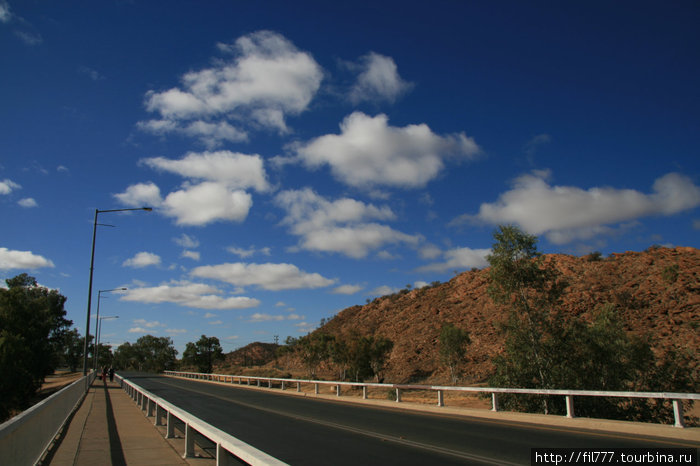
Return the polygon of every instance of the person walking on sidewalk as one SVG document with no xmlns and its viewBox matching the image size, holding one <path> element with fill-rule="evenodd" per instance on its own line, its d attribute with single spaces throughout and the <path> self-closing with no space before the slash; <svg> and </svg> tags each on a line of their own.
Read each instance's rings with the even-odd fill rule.
<svg viewBox="0 0 700 466">
<path fill-rule="evenodd" d="M 115 372 L 113 367 L 110 367 L 109 370 L 109 378 L 110 382 L 113 382 L 114 376 L 114 372 Z"/>
</svg>

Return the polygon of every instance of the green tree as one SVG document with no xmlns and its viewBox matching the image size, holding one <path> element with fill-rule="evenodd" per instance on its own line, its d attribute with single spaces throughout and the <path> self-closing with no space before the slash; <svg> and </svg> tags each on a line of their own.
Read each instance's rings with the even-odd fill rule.
<svg viewBox="0 0 700 466">
<path fill-rule="evenodd" d="M 369 364 L 375 378 L 376 383 L 380 381 L 382 371 L 383 371 L 386 360 L 393 348 L 393 341 L 384 337 L 375 337 L 371 336 L 367 337 L 369 349 Z"/>
<path fill-rule="evenodd" d="M 326 334 L 316 332 L 305 336 L 298 339 L 295 348 L 309 372 L 311 378 L 315 378 L 319 365 L 329 357 L 329 347 L 334 338 Z"/>
<path fill-rule="evenodd" d="M 62 363 L 69 368 L 70 372 L 76 372 L 83 362 L 84 337 L 80 335 L 77 329 L 73 329 L 67 332 L 66 332 L 63 338 L 62 349 Z"/>
<path fill-rule="evenodd" d="M 149 372 L 161 372 L 175 367 L 176 363 L 177 350 L 174 348 L 172 340 L 168 337 L 157 337 L 150 335 L 141 336 L 134 344 L 127 342 L 119 346 L 114 353 L 113 362 L 114 367 L 118 369 L 128 369 Z"/>
<path fill-rule="evenodd" d="M 198 372 L 211 373 L 213 368 L 213 363 L 224 358 L 222 349 L 218 337 L 208 337 L 203 335 L 196 343 L 188 342 L 183 353 L 183 363 L 196 368 Z"/>
<path fill-rule="evenodd" d="M 493 360 L 496 371 L 489 384 L 501 387 L 616 391 L 697 392 L 697 372 L 693 372 L 693 357 L 688 351 L 672 351 L 662 359 L 658 359 L 652 350 L 650 338 L 635 337 L 628 334 L 619 318 L 616 306 L 608 303 L 594 309 L 591 323 L 577 317 L 564 318 L 560 310 L 561 298 L 566 286 L 551 261 L 546 262 L 535 248 L 536 238 L 523 233 L 514 226 L 501 227 L 494 235 L 497 241 L 488 259 L 491 265 L 489 293 L 494 301 L 509 308 L 509 314 L 502 327 L 506 333 L 504 352 Z M 622 402 L 618 398 L 578 397 L 575 410 L 579 416 L 624 418 L 647 421 L 670 421 L 673 415 L 670 402 L 650 402 L 646 400 L 629 400 Z M 562 414 L 565 410 L 563 397 L 505 395 L 500 398 L 504 408 Z"/>
<path fill-rule="evenodd" d="M 506 350 L 504 356 L 495 358 L 496 374 L 492 382 L 500 385 L 542 389 L 556 388 L 552 376 L 552 354 L 548 344 L 555 342 L 550 337 L 560 333 L 560 316 L 558 310 L 566 284 L 561 278 L 551 262 L 545 262 L 536 247 L 537 237 L 524 233 L 514 226 L 501 226 L 494 234 L 492 253 L 487 258 L 490 266 L 488 294 L 494 302 L 510 308 L 510 314 L 504 325 L 506 336 Z M 549 398 L 545 397 L 541 400 L 545 414 L 549 412 Z"/>
<path fill-rule="evenodd" d="M 451 379 L 453 384 L 457 383 L 459 376 L 459 366 L 462 362 L 466 353 L 466 348 L 470 341 L 468 332 L 449 323 L 443 325 L 439 337 L 439 355 L 441 363 L 449 368 Z"/>
<path fill-rule="evenodd" d="M 57 291 L 38 286 L 35 278 L 25 274 L 21 274 L 6 281 L 8 289 L 0 288 L 0 375 L 0 420 L 5 419 L 12 409 L 24 409 L 42 383 L 45 376 L 51 374 L 59 363 L 61 346 L 68 328 L 73 323 L 65 318 L 66 313 L 64 309 L 66 298 Z"/>
</svg>

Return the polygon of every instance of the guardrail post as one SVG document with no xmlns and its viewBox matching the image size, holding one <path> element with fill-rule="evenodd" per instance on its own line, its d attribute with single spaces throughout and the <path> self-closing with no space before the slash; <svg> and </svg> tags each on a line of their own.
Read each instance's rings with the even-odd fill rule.
<svg viewBox="0 0 700 466">
<path fill-rule="evenodd" d="M 259 387 L 261 386 L 261 382 L 260 379 L 257 379 L 257 386 Z"/>
<path fill-rule="evenodd" d="M 154 416 L 154 408 L 155 402 L 149 398 L 147 401 L 147 412 L 146 417 Z"/>
<path fill-rule="evenodd" d="M 365 385 L 362 386 L 363 393 L 362 397 L 364 398 L 362 399 L 367 399 L 367 386 Z"/>
<path fill-rule="evenodd" d="M 398 388 L 396 388 L 396 402 L 401 402 L 401 390 Z"/>
<path fill-rule="evenodd" d="M 315 388 L 315 394 L 318 395 L 319 393 L 319 384 L 317 383 L 314 384 Z"/>
<path fill-rule="evenodd" d="M 174 438 L 174 418 L 171 412 L 169 411 L 167 412 L 166 421 L 166 438 Z"/>
<path fill-rule="evenodd" d="M 438 399 L 437 406 L 439 407 L 443 407 L 444 405 L 444 394 L 442 390 L 438 390 Z"/>
<path fill-rule="evenodd" d="M 683 415 L 684 417 L 683 409 L 682 400 L 674 399 L 672 401 L 674 412 L 674 426 L 682 428 L 685 427 L 684 422 Z"/>
<path fill-rule="evenodd" d="M 498 401 L 498 396 L 496 392 L 492 393 L 492 411 L 496 412 L 499 410 Z"/>
<path fill-rule="evenodd" d="M 339 383 L 336 387 L 336 392 L 337 392 L 336 394 L 338 397 L 341 396 L 341 386 Z"/>
<path fill-rule="evenodd" d="M 230 455 L 226 449 L 222 447 L 221 443 L 217 443 L 216 448 L 216 466 L 227 466 L 236 464 L 232 459 Z"/>
<path fill-rule="evenodd" d="M 301 392 L 301 383 L 299 382 L 297 382 L 297 392 Z"/>
<path fill-rule="evenodd" d="M 154 425 L 159 426 L 163 425 L 161 420 L 163 416 L 163 409 L 160 405 L 156 403 Z"/>
<path fill-rule="evenodd" d="M 285 381 L 282 381 L 281 384 L 281 390 L 284 391 L 285 389 Z"/>
<path fill-rule="evenodd" d="M 565 396 L 567 413 L 566 418 L 571 418 L 575 417 L 574 410 L 573 395 L 567 395 Z"/>
<path fill-rule="evenodd" d="M 194 429 L 187 423 L 185 427 L 185 453 L 183 458 L 192 457 L 194 456 Z"/>
<path fill-rule="evenodd" d="M 272 383 L 271 379 L 268 379 L 268 388 L 272 388 Z"/>
</svg>

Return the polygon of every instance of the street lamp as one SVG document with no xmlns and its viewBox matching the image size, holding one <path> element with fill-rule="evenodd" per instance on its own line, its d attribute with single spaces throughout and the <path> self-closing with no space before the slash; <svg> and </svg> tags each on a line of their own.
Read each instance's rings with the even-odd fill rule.
<svg viewBox="0 0 700 466">
<path fill-rule="evenodd" d="M 132 211 L 141 210 L 150 212 L 153 209 L 150 207 L 143 207 L 139 208 L 115 209 L 103 210 L 95 209 L 91 255 L 91 259 L 89 279 L 89 285 L 86 322 L 85 330 L 86 332 L 84 344 L 84 355 L 83 376 L 87 375 L 88 367 L 88 345 L 90 321 L 92 287 L 94 266 L 94 261 L 95 245 L 98 214 L 101 213 L 125 211 Z"/>
<path fill-rule="evenodd" d="M 99 337 L 98 325 L 100 320 L 99 313 L 101 297 L 101 292 L 123 291 L 127 290 L 126 286 L 121 288 L 112 289 L 106 290 L 98 290 L 98 301 L 96 317 L 96 329 L 95 333 L 96 337 L 96 343 L 94 353 L 94 369 L 97 370 L 97 361 L 98 361 L 97 357 L 98 353 Z"/>
<path fill-rule="evenodd" d="M 116 319 L 120 317 L 118 316 L 105 316 L 97 319 L 99 325 L 96 325 L 97 329 L 96 330 L 96 339 L 97 345 L 96 343 L 95 358 L 95 366 L 97 369 L 97 359 L 99 344 L 99 342 L 101 334 L 101 328 L 102 320 L 109 319 Z"/>
</svg>

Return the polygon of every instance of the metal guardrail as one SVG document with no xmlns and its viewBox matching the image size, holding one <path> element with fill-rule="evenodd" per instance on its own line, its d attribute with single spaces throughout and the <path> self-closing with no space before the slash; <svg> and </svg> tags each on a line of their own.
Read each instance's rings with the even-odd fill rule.
<svg viewBox="0 0 700 466">
<path fill-rule="evenodd" d="M 173 438 L 175 434 L 175 420 L 178 419 L 184 423 L 185 445 L 184 457 L 194 457 L 195 432 L 205 437 L 216 444 L 216 466 L 232 465 L 241 463 L 232 460 L 232 456 L 250 465 L 273 466 L 283 466 L 285 463 L 258 449 L 209 424 L 184 410 L 151 393 L 138 385 L 116 374 L 117 379 L 124 390 L 146 413 L 147 418 L 153 416 L 155 426 L 162 426 L 165 419 L 166 433 L 166 438 Z"/>
<path fill-rule="evenodd" d="M 209 380 L 226 383 L 233 383 L 236 378 L 241 385 L 245 381 L 249 386 L 253 380 L 259 386 L 265 381 L 271 389 L 273 383 L 280 383 L 283 391 L 288 383 L 296 383 L 297 392 L 301 391 L 301 384 L 313 384 L 315 388 L 315 393 L 319 394 L 319 385 L 328 385 L 335 386 L 337 396 L 341 396 L 341 386 L 361 387 L 363 391 L 363 399 L 367 399 L 367 387 L 375 387 L 396 390 L 396 402 L 401 402 L 401 392 L 407 390 L 422 390 L 433 391 L 437 393 L 437 406 L 445 406 L 444 397 L 444 392 L 457 392 L 490 393 L 492 400 L 492 411 L 499 411 L 498 394 L 527 394 L 564 396 L 567 410 L 566 418 L 574 418 L 574 396 L 668 399 L 672 401 L 674 412 L 674 427 L 684 428 L 682 401 L 687 400 L 700 400 L 700 394 L 664 392 L 591 391 L 583 390 L 533 389 L 482 387 L 464 387 L 402 384 L 391 384 L 348 382 L 262 377 L 237 375 L 212 374 L 176 371 L 164 371 L 165 374 L 179 377 Z"/>
<path fill-rule="evenodd" d="M 60 390 L 44 400 L 0 425 L 0 460 L 3 464 L 22 465 L 37 464 L 45 454 L 73 411 L 79 406 L 89 386 L 95 378 L 96 373 L 92 372 Z"/>
</svg>

